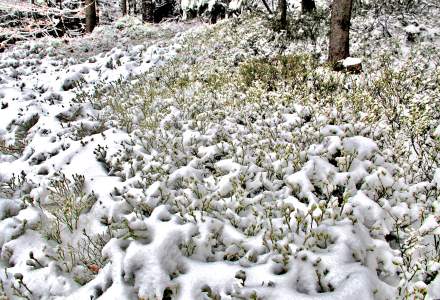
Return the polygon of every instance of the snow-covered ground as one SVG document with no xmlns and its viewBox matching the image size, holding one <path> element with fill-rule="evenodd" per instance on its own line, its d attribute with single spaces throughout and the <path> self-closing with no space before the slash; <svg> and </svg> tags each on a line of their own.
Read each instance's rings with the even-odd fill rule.
<svg viewBox="0 0 440 300">
<path fill-rule="evenodd" d="M 432 13 L 413 17 L 424 24 L 404 23 L 395 16 L 388 16 L 386 31 L 371 14 L 359 16 L 353 22 L 352 55 L 363 59 L 363 75 L 337 74 L 322 64 L 326 54 L 326 25 L 316 27 L 316 39 L 310 40 L 306 25 L 314 20 L 291 21 L 300 28 L 292 33 L 294 40 L 270 29 L 271 22 L 257 14 L 224 21 L 214 26 L 165 24 L 152 27 L 123 18 L 113 26 L 126 32 L 113 34 L 110 28 L 97 30 L 86 44 L 74 40 L 25 43 L 0 56 L 0 296 L 5 298 L 52 299 L 354 299 L 440 299 L 440 258 L 439 247 L 440 195 L 439 50 L 439 30 Z M 118 37 L 132 34 L 133 38 L 106 52 L 94 54 Z"/>
</svg>

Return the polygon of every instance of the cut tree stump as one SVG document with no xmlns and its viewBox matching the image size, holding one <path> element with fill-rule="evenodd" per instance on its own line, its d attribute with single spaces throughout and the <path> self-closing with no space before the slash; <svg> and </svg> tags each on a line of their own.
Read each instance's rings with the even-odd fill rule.
<svg viewBox="0 0 440 300">
<path fill-rule="evenodd" d="M 359 58 L 347 57 L 347 58 L 336 62 L 333 66 L 333 70 L 336 71 L 340 71 L 353 74 L 360 74 L 362 71 L 362 60 Z"/>
</svg>

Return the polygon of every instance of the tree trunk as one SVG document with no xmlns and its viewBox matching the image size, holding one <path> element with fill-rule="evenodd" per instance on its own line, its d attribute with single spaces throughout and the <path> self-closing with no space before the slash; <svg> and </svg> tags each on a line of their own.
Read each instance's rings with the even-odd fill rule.
<svg viewBox="0 0 440 300">
<path fill-rule="evenodd" d="M 85 10 L 86 24 L 85 29 L 87 33 L 91 33 L 95 27 L 97 23 L 97 18 L 96 11 L 95 0 L 86 0 L 85 2 L 86 6 Z"/>
<path fill-rule="evenodd" d="M 95 4 L 96 20 L 96 24 L 99 24 L 100 22 L 100 9 L 99 0 L 95 0 Z"/>
<path fill-rule="evenodd" d="M 30 16 L 31 14 L 32 19 L 36 20 L 35 19 L 35 15 L 33 7 L 31 10 Z M 35 5 L 35 0 L 30 0 L 30 3 L 32 6 Z M 1 50 L 1 46 L 0 48 L 0 52 L 2 52 Z"/>
<path fill-rule="evenodd" d="M 315 3 L 314 0 L 302 0 L 301 4 L 302 12 L 305 13 L 309 13 L 316 9 Z"/>
<path fill-rule="evenodd" d="M 142 18 L 144 22 L 148 22 L 150 23 L 154 22 L 154 5 L 152 0 L 142 0 Z"/>
<path fill-rule="evenodd" d="M 129 12 L 131 11 L 133 15 L 136 15 L 136 0 L 129 0 Z"/>
<path fill-rule="evenodd" d="M 125 16 L 127 13 L 127 0 L 121 0 L 121 11 L 123 16 Z"/>
<path fill-rule="evenodd" d="M 280 29 L 285 30 L 287 29 L 287 1 L 285 0 L 279 0 L 278 5 L 278 10 L 280 14 Z"/>
<path fill-rule="evenodd" d="M 334 63 L 340 60 L 344 59 L 349 56 L 349 34 L 350 24 L 352 5 L 352 0 L 334 0 L 332 5 L 331 14 L 330 34 L 329 47 L 329 55 L 328 60 L 330 63 Z"/>
</svg>

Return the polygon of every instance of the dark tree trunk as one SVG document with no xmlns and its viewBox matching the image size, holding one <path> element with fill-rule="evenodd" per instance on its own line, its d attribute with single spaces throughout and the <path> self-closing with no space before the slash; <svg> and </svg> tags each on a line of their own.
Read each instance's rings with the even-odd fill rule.
<svg viewBox="0 0 440 300">
<path fill-rule="evenodd" d="M 85 0 L 86 7 L 85 10 L 86 24 L 85 29 L 87 33 L 91 33 L 95 27 L 97 23 L 97 18 L 96 11 L 95 0 Z"/>
<path fill-rule="evenodd" d="M 152 0 L 142 0 L 142 18 L 144 22 L 148 22 L 150 23 L 154 22 L 154 5 Z"/>
<path fill-rule="evenodd" d="M 309 13 L 316 9 L 315 3 L 314 0 L 302 0 L 301 4 L 302 12 L 305 13 Z"/>
<path fill-rule="evenodd" d="M 32 19 L 35 19 L 35 14 L 33 9 L 31 9 L 31 15 Z M 33 5 L 35 5 L 35 0 L 30 0 L 30 4 Z"/>
<path fill-rule="evenodd" d="M 131 11 L 133 15 L 136 15 L 136 0 L 129 0 L 129 12 Z"/>
<path fill-rule="evenodd" d="M 278 5 L 278 9 L 280 16 L 280 27 L 282 30 L 286 30 L 287 28 L 287 1 L 285 0 L 279 0 Z"/>
<path fill-rule="evenodd" d="M 120 1 L 122 15 L 125 16 L 127 13 L 127 0 L 121 0 L 121 3 Z"/>
<path fill-rule="evenodd" d="M 96 18 L 96 24 L 99 24 L 100 22 L 100 11 L 99 6 L 100 8 L 99 1 L 100 0 L 95 0 L 95 4 Z"/>
<path fill-rule="evenodd" d="M 334 0 L 332 5 L 331 12 L 330 36 L 329 45 L 329 55 L 328 60 L 330 63 L 334 63 L 349 56 L 349 34 L 350 24 L 352 5 L 352 0 Z"/>
</svg>

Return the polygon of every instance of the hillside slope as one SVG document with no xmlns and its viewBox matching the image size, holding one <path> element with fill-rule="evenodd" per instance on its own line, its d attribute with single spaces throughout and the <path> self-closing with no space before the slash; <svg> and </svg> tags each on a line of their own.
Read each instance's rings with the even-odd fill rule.
<svg viewBox="0 0 440 300">
<path fill-rule="evenodd" d="M 417 25 L 389 14 L 386 31 L 370 12 L 357 15 L 353 23 L 352 55 L 364 58 L 362 75 L 335 73 L 325 65 L 327 25 L 324 20 L 304 19 L 293 13 L 291 34 L 273 31 L 274 22 L 263 15 L 254 14 L 226 20 L 214 26 L 197 26 L 186 30 L 131 24 L 133 30 L 148 30 L 153 38 L 135 46 L 128 44 L 82 61 L 62 59 L 63 49 L 46 49 L 37 43 L 28 43 L 2 55 L 0 62 L 0 182 L 0 268 L 1 290 L 5 297 L 95 299 L 373 299 L 440 298 L 439 256 L 440 188 L 439 150 L 440 146 L 438 25 L 432 16 L 439 12 L 434 8 L 427 14 L 414 14 Z M 408 31 L 414 32 L 414 37 L 408 42 Z"/>
</svg>

